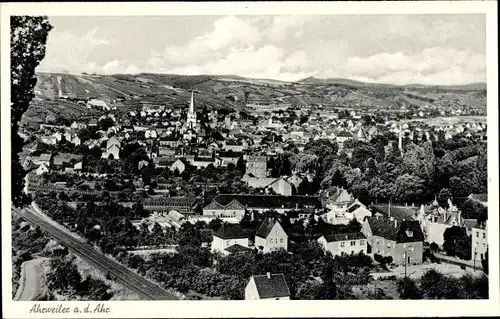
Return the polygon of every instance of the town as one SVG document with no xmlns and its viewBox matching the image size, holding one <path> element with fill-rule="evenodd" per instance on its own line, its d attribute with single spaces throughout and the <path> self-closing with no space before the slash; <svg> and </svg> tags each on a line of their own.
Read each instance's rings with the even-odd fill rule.
<svg viewBox="0 0 500 319">
<path fill-rule="evenodd" d="M 247 78 L 239 76 L 197 76 L 148 73 L 107 75 L 92 73 L 73 74 L 37 72 L 31 78 L 13 67 L 13 101 L 12 150 L 12 280 L 14 300 L 293 300 L 488 299 L 488 186 L 486 90 L 485 83 L 451 86 L 373 84 L 349 80 L 308 78 L 293 82 Z M 22 86 L 34 78 L 38 79 L 32 87 Z"/>
<path fill-rule="evenodd" d="M 423 269 L 430 260 L 439 259 L 445 263 L 451 257 L 456 264 L 481 269 L 487 257 L 486 124 L 473 118 L 446 125 L 432 125 L 418 119 L 427 114 L 420 110 L 407 119 L 394 120 L 377 114 L 327 111 L 313 107 L 297 109 L 291 106 L 276 111 L 226 112 L 197 104 L 197 92 L 192 91 L 184 109 L 172 109 L 165 105 L 145 105 L 129 113 L 117 112 L 112 100 L 90 99 L 81 107 L 95 110 L 99 116 L 83 121 L 74 120 L 65 124 L 41 124 L 37 131 L 27 127 L 21 132 L 28 142 L 22 164 L 28 172 L 24 188 L 47 215 L 126 265 L 180 291 L 193 290 L 195 294 L 233 299 L 298 298 L 323 285 L 324 267 L 336 267 L 335 262 L 356 258 L 360 264 L 342 267 L 360 267 L 365 271 L 352 280 L 359 285 L 368 285 L 370 272 L 398 274 L 402 268 Z M 217 290 L 217 281 L 195 290 L 196 284 L 182 281 L 194 280 L 206 271 L 214 281 L 237 278 L 239 287 L 229 292 Z M 174 253 L 180 253 L 192 263 L 191 274 L 176 274 L 173 269 L 154 269 L 171 258 Z M 308 258 L 304 262 L 305 269 L 284 273 L 273 258 Z M 256 257 L 271 264 L 254 270 L 234 266 L 245 261 L 250 268 Z M 260 295 L 271 284 L 277 295 Z M 170 270 L 170 282 L 163 279 Z"/>
</svg>

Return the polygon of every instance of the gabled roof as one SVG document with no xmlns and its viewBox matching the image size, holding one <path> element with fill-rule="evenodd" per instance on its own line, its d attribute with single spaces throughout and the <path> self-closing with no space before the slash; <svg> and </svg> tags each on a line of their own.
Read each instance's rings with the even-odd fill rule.
<svg viewBox="0 0 500 319">
<path fill-rule="evenodd" d="M 234 224 L 224 223 L 217 231 L 214 235 L 216 237 L 223 239 L 235 239 L 248 238 L 248 236 L 243 229 L 239 224 Z"/>
<path fill-rule="evenodd" d="M 406 220 L 404 221 L 392 220 L 385 218 L 367 217 L 367 221 L 369 224 L 371 231 L 374 236 L 378 236 L 398 243 L 413 242 L 424 241 L 424 236 L 422 230 L 418 221 L 410 221 Z M 408 230 L 412 232 L 412 237 L 408 236 L 407 231 Z"/>
<path fill-rule="evenodd" d="M 337 136 L 338 137 L 347 137 L 352 138 L 352 133 L 351 133 L 347 131 L 342 131 L 338 133 Z"/>
<path fill-rule="evenodd" d="M 389 212 L 389 204 L 376 204 L 371 206 L 376 211 L 387 217 L 392 217 L 398 220 L 415 220 L 419 213 L 420 207 L 414 206 L 408 206 L 390 205 L 390 215 Z"/>
<path fill-rule="evenodd" d="M 275 225 L 280 223 L 278 221 L 272 218 L 265 218 L 263 222 L 258 229 L 255 235 L 256 236 L 263 238 L 267 238 L 270 233 Z"/>
<path fill-rule="evenodd" d="M 286 297 L 290 296 L 290 292 L 284 276 L 281 272 L 280 274 L 270 274 L 269 277 L 267 275 L 263 275 L 253 276 L 253 280 L 254 280 L 257 291 L 261 299 L 270 298 Z"/>
<path fill-rule="evenodd" d="M 270 195 L 244 194 L 221 194 L 216 196 L 213 200 L 224 206 L 230 203 L 231 201 L 236 200 L 244 206 L 250 208 L 274 208 L 276 209 L 281 208 L 290 209 L 312 207 L 317 209 L 321 209 L 322 205 L 319 197 L 313 196 L 298 196 Z"/>
<path fill-rule="evenodd" d="M 40 154 L 39 159 L 39 161 L 50 161 L 52 157 L 52 154 L 42 153 L 44 154 Z"/>
<path fill-rule="evenodd" d="M 355 232 L 357 233 L 348 233 L 332 234 L 328 234 L 323 236 L 327 241 L 328 242 L 332 242 L 345 241 L 362 239 L 366 239 L 366 237 L 363 233 L 359 232 Z"/>
</svg>

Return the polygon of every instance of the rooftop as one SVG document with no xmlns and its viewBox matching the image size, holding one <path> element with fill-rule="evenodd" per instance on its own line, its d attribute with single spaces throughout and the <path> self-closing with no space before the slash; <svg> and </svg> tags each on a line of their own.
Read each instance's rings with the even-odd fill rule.
<svg viewBox="0 0 500 319">
<path fill-rule="evenodd" d="M 248 236 L 243 229 L 239 224 L 234 224 L 224 223 L 217 231 L 214 235 L 216 237 L 223 239 L 234 239 L 247 238 Z"/>
<path fill-rule="evenodd" d="M 261 275 L 253 276 L 256 288 L 261 299 L 270 298 L 286 297 L 290 296 L 290 292 L 284 276 L 281 272 L 280 274 L 275 274 Z"/>
<path fill-rule="evenodd" d="M 424 236 L 422 230 L 418 221 L 412 221 L 406 220 L 404 221 L 392 220 L 385 218 L 368 217 L 367 220 L 370 226 L 371 231 L 374 236 L 379 236 L 388 240 L 395 241 L 398 243 L 413 242 L 424 241 Z M 407 230 L 413 233 L 409 236 Z"/>
</svg>

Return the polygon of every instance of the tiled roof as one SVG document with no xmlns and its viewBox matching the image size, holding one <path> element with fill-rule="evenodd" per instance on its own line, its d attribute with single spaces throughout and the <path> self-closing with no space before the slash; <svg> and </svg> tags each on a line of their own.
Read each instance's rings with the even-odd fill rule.
<svg viewBox="0 0 500 319">
<path fill-rule="evenodd" d="M 422 230 L 418 221 L 412 221 L 404 220 L 406 221 L 391 220 L 384 218 L 368 217 L 368 222 L 370 226 L 371 231 L 374 236 L 379 236 L 388 240 L 396 241 L 398 243 L 413 242 L 424 241 L 424 236 Z M 407 229 L 413 233 L 411 237 L 406 233 Z"/>
<path fill-rule="evenodd" d="M 238 244 L 234 244 L 224 249 L 230 253 L 247 252 L 252 250 L 252 249 Z"/>
<path fill-rule="evenodd" d="M 222 158 L 224 157 L 229 158 L 237 158 L 241 156 L 243 154 L 239 152 L 225 151 L 220 151 L 219 153 L 218 151 L 218 156 Z"/>
<path fill-rule="evenodd" d="M 284 276 L 281 272 L 280 274 L 271 274 L 269 279 L 267 275 L 252 276 L 254 280 L 260 299 L 270 298 L 286 297 L 290 296 L 290 292 Z"/>
<path fill-rule="evenodd" d="M 265 218 L 261 225 L 258 229 L 255 235 L 256 236 L 263 238 L 267 238 L 267 237 L 276 223 L 277 222 L 275 219 L 269 218 Z"/>
<path fill-rule="evenodd" d="M 243 229 L 239 224 L 232 224 L 224 223 L 217 231 L 214 235 L 215 236 L 222 239 L 235 239 L 246 238 L 248 237 L 244 230 Z"/>
<path fill-rule="evenodd" d="M 348 233 L 334 234 L 330 234 L 324 235 L 325 239 L 329 242 L 347 241 L 351 240 L 366 239 L 366 237 L 363 233 L 359 232 L 355 232 L 357 233 Z"/>
<path fill-rule="evenodd" d="M 276 208 L 274 209 L 283 208 L 287 209 L 304 208 L 313 208 L 318 209 L 323 208 L 318 196 L 290 196 L 276 195 L 232 194 L 222 194 L 215 197 L 213 200 L 224 206 L 233 200 L 236 200 L 244 206 L 250 208 Z"/>
<path fill-rule="evenodd" d="M 346 131 L 342 131 L 338 133 L 337 136 L 338 137 L 352 137 L 352 133 Z"/>
<path fill-rule="evenodd" d="M 143 205 L 146 206 L 168 206 L 177 207 L 182 206 L 191 207 L 195 206 L 196 202 L 196 198 L 192 197 L 168 197 L 162 196 L 160 197 L 154 197 L 148 198 L 143 201 Z"/>
<path fill-rule="evenodd" d="M 393 217 L 394 219 L 401 220 L 415 220 L 419 212 L 420 207 L 412 206 L 401 206 L 391 205 L 390 210 L 390 216 L 389 215 L 389 204 L 376 204 L 371 206 L 378 212 L 387 217 Z"/>
</svg>

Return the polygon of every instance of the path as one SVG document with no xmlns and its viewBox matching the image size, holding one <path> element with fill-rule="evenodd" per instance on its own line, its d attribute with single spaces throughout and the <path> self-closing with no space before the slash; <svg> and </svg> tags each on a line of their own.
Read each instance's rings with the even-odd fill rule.
<svg viewBox="0 0 500 319">
<path fill-rule="evenodd" d="M 48 258 L 39 258 L 31 260 L 24 262 L 21 266 L 21 276 L 19 282 L 19 286 L 14 297 L 14 301 L 33 301 L 36 297 L 40 295 L 43 287 L 41 287 L 44 275 L 43 271 L 43 267 L 44 261 Z"/>
</svg>

